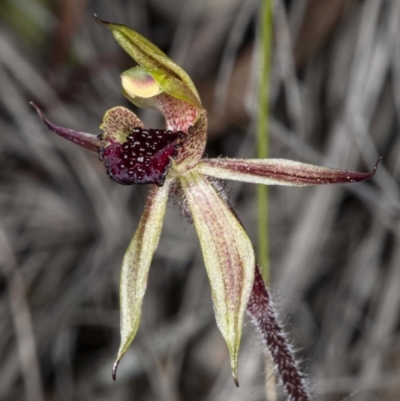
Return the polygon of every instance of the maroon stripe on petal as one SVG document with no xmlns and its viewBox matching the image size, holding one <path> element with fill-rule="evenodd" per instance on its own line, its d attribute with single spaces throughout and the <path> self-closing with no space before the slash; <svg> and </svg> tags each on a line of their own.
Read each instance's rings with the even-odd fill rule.
<svg viewBox="0 0 400 401">
<path fill-rule="evenodd" d="M 365 173 L 354 171 L 342 170 L 281 159 L 270 159 L 262 160 L 252 159 L 248 160 L 242 159 L 215 159 L 203 160 L 208 166 L 217 168 L 220 171 L 232 172 L 232 179 L 240 179 L 238 175 L 242 175 L 243 181 L 248 181 L 257 180 L 257 177 L 271 180 L 271 184 L 277 183 L 291 185 L 316 185 L 340 183 L 352 183 L 366 180 L 372 178 L 376 172 L 381 157 L 376 163 L 372 171 Z M 237 173 L 237 178 L 233 177 Z"/>
</svg>

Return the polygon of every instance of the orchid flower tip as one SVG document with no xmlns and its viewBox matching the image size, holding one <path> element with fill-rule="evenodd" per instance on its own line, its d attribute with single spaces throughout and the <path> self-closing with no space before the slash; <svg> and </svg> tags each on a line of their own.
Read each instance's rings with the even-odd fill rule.
<svg viewBox="0 0 400 401">
<path fill-rule="evenodd" d="M 33 107 L 40 117 L 45 125 L 51 130 L 55 132 L 54 127 L 54 125 L 48 120 L 47 120 L 42 111 L 34 102 L 30 101 L 29 104 Z"/>
<path fill-rule="evenodd" d="M 93 16 L 96 22 L 101 25 L 106 26 L 110 23 L 107 22 L 102 20 L 102 18 L 101 20 L 95 12 L 93 15 Z"/>
<path fill-rule="evenodd" d="M 369 178 L 372 178 L 376 173 L 378 167 L 383 158 L 382 156 L 380 157 L 379 157 L 375 164 L 374 168 L 373 169 Z"/>
<path fill-rule="evenodd" d="M 38 114 L 42 116 L 42 113 L 39 107 L 32 101 L 29 102 L 29 103 L 38 113 Z"/>
<path fill-rule="evenodd" d="M 47 125 L 47 122 L 42 111 L 34 102 L 30 101 L 29 103 L 35 110 L 46 125 Z"/>
<path fill-rule="evenodd" d="M 117 369 L 120 361 L 118 359 L 114 364 L 112 370 L 112 378 L 115 382 L 116 380 Z"/>
</svg>

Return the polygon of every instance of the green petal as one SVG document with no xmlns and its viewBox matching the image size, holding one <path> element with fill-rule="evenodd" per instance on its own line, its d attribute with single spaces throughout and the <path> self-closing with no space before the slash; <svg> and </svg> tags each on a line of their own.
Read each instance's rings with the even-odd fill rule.
<svg viewBox="0 0 400 401">
<path fill-rule="evenodd" d="M 113 367 L 113 375 L 114 381 L 116 376 L 116 370 L 121 359 L 136 335 L 140 321 L 142 304 L 147 284 L 148 273 L 151 261 L 158 244 L 167 203 L 169 190 L 171 185 L 172 180 L 168 180 L 162 188 L 153 187 L 150 193 L 141 219 L 138 227 L 124 257 L 121 275 L 120 290 L 121 326 L 121 342 L 116 361 Z"/>
<path fill-rule="evenodd" d="M 235 381 L 237 384 L 237 359 L 242 332 L 243 320 L 247 305 L 253 286 L 255 270 L 255 260 L 252 245 L 242 226 L 222 199 L 204 176 L 193 171 L 179 179 L 181 183 L 189 204 L 192 216 L 199 238 L 211 287 L 214 308 L 217 324 L 227 344 L 229 350 L 232 370 Z"/>
<path fill-rule="evenodd" d="M 169 58 L 156 46 L 137 32 L 126 26 L 112 23 L 100 20 L 95 14 L 96 21 L 105 26 L 112 31 L 114 37 L 121 47 L 141 66 L 145 68 L 149 71 L 154 70 L 161 70 L 171 76 L 179 79 L 192 93 L 200 104 L 200 99 L 197 91 L 192 81 L 186 72 L 182 69 Z"/>
</svg>

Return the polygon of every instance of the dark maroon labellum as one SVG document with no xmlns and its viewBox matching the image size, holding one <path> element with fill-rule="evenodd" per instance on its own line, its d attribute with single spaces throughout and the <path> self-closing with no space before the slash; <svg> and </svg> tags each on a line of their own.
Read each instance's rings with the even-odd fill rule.
<svg viewBox="0 0 400 401">
<path fill-rule="evenodd" d="M 121 184 L 127 185 L 138 184 L 155 184 L 159 186 L 163 185 L 171 163 L 171 159 L 176 157 L 181 146 L 182 142 L 187 135 L 181 131 L 176 132 L 154 129 L 144 129 L 136 127 L 127 137 L 127 141 L 121 144 L 113 143 L 99 151 L 100 160 L 104 160 L 108 175 L 115 181 Z"/>
</svg>

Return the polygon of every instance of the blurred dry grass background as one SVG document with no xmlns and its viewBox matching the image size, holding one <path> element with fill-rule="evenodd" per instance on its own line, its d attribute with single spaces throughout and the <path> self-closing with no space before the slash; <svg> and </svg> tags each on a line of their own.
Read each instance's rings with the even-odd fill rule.
<svg viewBox="0 0 400 401">
<path fill-rule="evenodd" d="M 104 19 L 129 25 L 157 44 L 188 71 L 198 87 L 210 117 L 208 155 L 254 156 L 257 76 L 257 25 L 260 3 L 255 0 L 63 0 L 1 0 L 0 11 L 0 400 L 57 401 L 87 400 L 236 401 L 264 400 L 264 361 L 260 345 L 250 325 L 246 325 L 239 363 L 240 389 L 233 386 L 225 346 L 215 325 L 204 266 L 194 231 L 172 206 L 168 211 L 161 241 L 152 266 L 139 335 L 121 364 L 117 383 L 112 383 L 110 371 L 119 342 L 118 282 L 122 256 L 141 214 L 148 188 L 119 186 L 108 179 L 98 158 L 47 131 L 27 103 L 32 100 L 43 107 L 48 117 L 60 124 L 96 134 L 105 109 L 121 104 L 129 107 L 119 91 L 119 74 L 133 63 L 119 48 L 108 31 L 93 22 L 93 11 Z M 369 170 L 380 155 L 384 159 L 374 180 L 356 185 L 298 189 L 274 187 L 270 190 L 272 283 L 278 306 L 306 368 L 318 400 L 399 401 L 400 395 L 400 10 L 399 0 L 296 0 L 276 3 L 272 88 L 271 157 L 280 157 L 350 169 Z M 256 190 L 251 185 L 230 185 L 235 205 L 252 239 L 256 241 Z M 137 111 L 149 127 L 162 126 L 162 120 L 153 112 Z"/>
</svg>

